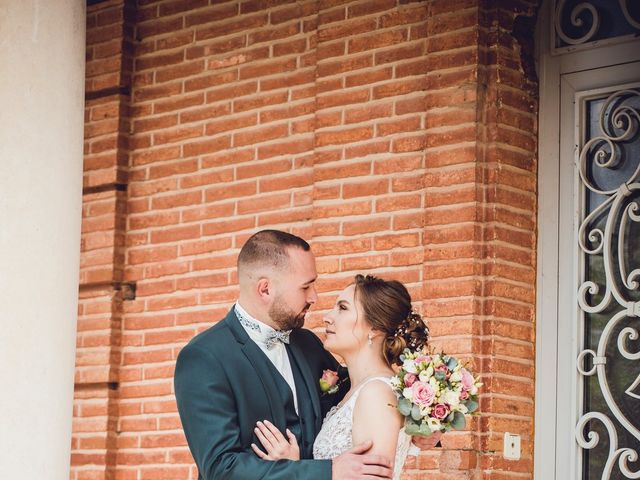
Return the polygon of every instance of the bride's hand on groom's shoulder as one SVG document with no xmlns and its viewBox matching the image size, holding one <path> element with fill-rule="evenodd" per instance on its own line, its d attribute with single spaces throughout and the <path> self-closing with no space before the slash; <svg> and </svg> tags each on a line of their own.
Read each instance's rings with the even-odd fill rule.
<svg viewBox="0 0 640 480">
<path fill-rule="evenodd" d="M 266 453 L 261 450 L 257 445 L 252 443 L 251 447 L 258 456 L 264 460 L 275 461 L 284 459 L 295 460 L 300 460 L 300 453 L 298 444 L 296 439 L 292 432 L 286 429 L 287 440 L 283 435 L 270 421 L 266 420 L 263 422 L 258 422 L 255 429 L 256 436 L 260 441 Z"/>
<path fill-rule="evenodd" d="M 355 446 L 332 460 L 332 479 L 337 480 L 352 480 L 359 479 L 372 480 L 391 479 L 392 475 L 392 465 L 384 456 L 366 453 L 371 449 L 373 444 L 370 440 Z"/>
<path fill-rule="evenodd" d="M 427 437 L 423 436 L 412 436 L 412 443 L 421 450 L 428 450 L 441 445 L 439 445 L 442 436 L 442 432 L 436 432 Z"/>
</svg>

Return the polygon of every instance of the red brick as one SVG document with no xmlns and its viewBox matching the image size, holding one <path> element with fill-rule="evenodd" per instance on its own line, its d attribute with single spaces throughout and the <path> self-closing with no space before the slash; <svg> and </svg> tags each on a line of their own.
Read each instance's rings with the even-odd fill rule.
<svg viewBox="0 0 640 480">
<path fill-rule="evenodd" d="M 198 225 L 164 229 L 160 231 L 151 232 L 151 243 L 163 243 L 180 241 L 181 240 L 192 239 L 200 237 L 200 226 Z"/>
<path fill-rule="evenodd" d="M 385 178 L 380 179 L 372 180 L 368 180 L 364 182 L 350 183 L 345 183 L 342 188 L 342 197 L 346 199 L 363 196 L 375 196 L 389 192 L 389 180 Z"/>
<path fill-rule="evenodd" d="M 385 103 L 383 104 L 378 104 L 371 106 L 360 107 L 347 109 L 344 113 L 345 119 L 345 123 L 357 123 L 372 119 L 390 117 L 393 107 L 393 103 Z"/>
<path fill-rule="evenodd" d="M 327 167 L 317 168 L 314 171 L 314 179 L 317 181 L 329 179 L 333 179 L 365 175 L 369 174 L 371 171 L 371 166 L 370 162 L 359 162 L 345 165 L 331 166 Z"/>
<path fill-rule="evenodd" d="M 368 199 L 363 201 L 349 202 L 350 203 L 342 202 L 338 204 L 324 205 L 314 205 L 313 212 L 314 218 L 333 218 L 341 216 L 360 215 L 371 213 L 372 209 L 372 202 Z"/>
<path fill-rule="evenodd" d="M 217 152 L 229 148 L 231 144 L 231 136 L 224 136 L 205 141 L 190 143 L 183 145 L 183 151 L 185 156 L 193 156 Z"/>
<path fill-rule="evenodd" d="M 315 72 L 311 69 L 304 69 L 279 77 L 264 79 L 260 79 L 260 90 L 261 92 L 288 87 L 313 83 L 315 79 Z"/>
<path fill-rule="evenodd" d="M 214 135 L 218 133 L 239 129 L 246 127 L 257 125 L 257 114 L 250 114 L 248 115 L 222 119 L 212 122 L 206 123 L 205 133 L 208 135 Z"/>
<path fill-rule="evenodd" d="M 390 10 L 396 7 L 396 0 L 368 0 L 367 2 L 358 4 L 359 5 L 349 6 L 347 9 L 347 18 L 350 18 L 367 15 L 387 10 Z"/>
<path fill-rule="evenodd" d="M 260 65 L 249 65 L 240 68 L 239 74 L 241 80 L 271 75 L 293 71 L 296 66 L 296 59 L 282 59 L 284 60 L 273 61 Z"/>
<path fill-rule="evenodd" d="M 355 35 L 366 32 L 374 31 L 376 27 L 376 18 L 368 18 L 370 19 L 356 20 L 347 22 L 343 22 L 337 25 L 322 28 L 318 30 L 318 39 L 320 42 L 324 42 L 336 39 Z"/>
<path fill-rule="evenodd" d="M 407 40 L 408 32 L 406 29 L 399 29 L 384 32 L 364 37 L 359 37 L 349 40 L 348 45 L 348 53 L 358 53 L 367 50 L 380 48 L 401 43 Z"/>
<path fill-rule="evenodd" d="M 274 210 L 290 206 L 291 202 L 291 195 L 288 193 L 279 193 L 252 199 L 240 200 L 238 203 L 237 210 L 239 214 L 243 214 L 261 212 L 269 210 Z"/>
<path fill-rule="evenodd" d="M 286 137 L 288 133 L 288 125 L 282 124 L 250 130 L 246 132 L 234 134 L 233 141 L 233 145 L 236 147 L 259 143 L 274 139 Z"/>
<path fill-rule="evenodd" d="M 361 69 L 373 66 L 373 56 L 368 54 L 367 54 L 356 57 L 351 57 L 344 59 L 323 62 L 318 65 L 317 70 L 317 75 L 320 77 L 324 77 Z"/>
<path fill-rule="evenodd" d="M 210 188 L 205 191 L 205 200 L 208 202 L 232 198 L 240 198 L 252 195 L 257 192 L 257 181 L 248 181 L 250 182 L 236 183 L 230 189 L 228 185 L 217 186 Z"/>
<path fill-rule="evenodd" d="M 237 179 L 241 180 L 254 177 L 259 177 L 281 173 L 291 170 L 291 160 L 278 160 L 280 161 L 262 162 L 259 164 L 250 165 L 237 168 Z"/>
<path fill-rule="evenodd" d="M 355 142 L 368 139 L 373 137 L 373 127 L 358 127 L 356 128 L 346 129 L 334 131 L 324 131 L 316 134 L 316 146 L 323 146 L 341 144 Z"/>
<path fill-rule="evenodd" d="M 245 30 L 249 30 L 266 25 L 268 21 L 268 15 L 265 13 L 261 13 L 251 16 L 243 16 L 239 19 L 231 22 L 219 23 L 212 25 L 212 26 L 200 28 L 196 30 L 196 39 L 197 41 L 220 37 L 220 36 L 227 35 Z"/>
<path fill-rule="evenodd" d="M 390 218 L 378 218 L 348 221 L 344 221 L 342 229 L 342 233 L 347 236 L 365 234 L 389 230 L 391 223 Z"/>
<path fill-rule="evenodd" d="M 211 9 L 190 13 L 185 16 L 185 26 L 189 27 L 206 23 L 209 23 L 213 21 L 220 21 L 237 15 L 239 11 L 239 4 L 213 4 Z"/>
</svg>

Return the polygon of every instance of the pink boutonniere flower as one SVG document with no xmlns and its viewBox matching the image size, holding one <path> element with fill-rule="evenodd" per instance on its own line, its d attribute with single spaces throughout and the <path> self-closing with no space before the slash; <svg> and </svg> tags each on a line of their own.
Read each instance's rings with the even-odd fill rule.
<svg viewBox="0 0 640 480">
<path fill-rule="evenodd" d="M 338 382 L 339 378 L 337 372 L 333 371 L 334 370 L 325 369 L 319 381 L 320 389 L 323 394 L 333 394 L 337 392 L 339 388 L 339 384 Z"/>
</svg>

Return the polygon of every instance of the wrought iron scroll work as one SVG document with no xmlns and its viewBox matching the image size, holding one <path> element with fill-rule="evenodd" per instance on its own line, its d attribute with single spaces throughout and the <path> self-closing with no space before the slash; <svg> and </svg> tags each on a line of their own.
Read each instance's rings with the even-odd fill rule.
<svg viewBox="0 0 640 480">
<path fill-rule="evenodd" d="M 586 1 L 577 3 L 570 8 L 568 4 L 568 0 L 556 0 L 554 14 L 554 29 L 556 37 L 556 44 L 563 42 L 569 46 L 574 46 L 584 44 L 591 41 L 596 37 L 600 30 L 602 19 L 602 13 L 593 2 Z M 629 3 L 636 0 L 618 0 L 618 7 L 625 21 L 634 29 L 640 30 L 640 19 L 634 18 L 629 8 Z M 573 27 L 582 28 L 587 31 L 580 35 L 573 35 L 565 30 L 564 25 L 567 18 Z M 616 8 L 612 0 L 610 8 Z"/>
<path fill-rule="evenodd" d="M 578 288 L 578 305 L 585 314 L 599 313 L 609 308 L 616 312 L 608 321 L 598 341 L 597 350 L 584 349 L 578 354 L 577 363 L 578 371 L 583 376 L 597 375 L 598 383 L 607 406 L 613 415 L 613 419 L 601 412 L 588 412 L 583 414 L 577 423 L 575 435 L 579 446 L 584 449 L 593 449 L 599 442 L 599 434 L 593 429 L 585 433 L 585 429 L 590 422 L 597 421 L 603 423 L 609 437 L 610 448 L 601 480 L 609 480 L 616 462 L 622 475 L 629 479 L 640 479 L 640 470 L 632 471 L 628 464 L 638 461 L 638 452 L 632 448 L 618 446 L 618 437 L 613 420 L 617 421 L 623 428 L 640 441 L 640 431 L 623 413 L 611 392 L 606 373 L 607 355 L 619 355 L 630 360 L 640 360 L 640 352 L 630 352 L 627 347 L 628 341 L 638 339 L 640 334 L 636 328 L 625 327 L 619 332 L 616 344 L 618 352 L 613 351 L 607 352 L 610 337 L 620 322 L 628 317 L 640 317 L 640 302 L 634 300 L 630 293 L 640 289 L 640 266 L 627 272 L 625 255 L 626 235 L 628 222 L 640 222 L 640 203 L 632 198 L 640 189 L 640 163 L 630 176 L 616 188 L 605 188 L 589 175 L 590 168 L 616 168 L 623 160 L 619 144 L 632 138 L 640 132 L 640 111 L 629 104 L 629 99 L 640 96 L 640 91 L 630 89 L 618 91 L 607 98 L 600 113 L 600 128 L 603 134 L 590 139 L 581 147 L 579 159 L 579 173 L 582 184 L 596 194 L 604 196 L 605 200 L 582 220 L 579 230 L 579 247 L 584 258 L 593 255 L 601 255 L 604 264 L 605 284 L 599 285 L 591 280 L 584 281 Z M 633 391 L 640 383 L 640 375 L 625 393 L 633 398 L 640 399 Z M 598 295 L 604 289 L 602 299 L 594 305 L 590 303 L 590 296 Z M 587 370 L 583 363 L 587 356 L 592 357 L 592 367 Z M 606 218 L 604 230 L 597 226 L 598 220 Z"/>
</svg>

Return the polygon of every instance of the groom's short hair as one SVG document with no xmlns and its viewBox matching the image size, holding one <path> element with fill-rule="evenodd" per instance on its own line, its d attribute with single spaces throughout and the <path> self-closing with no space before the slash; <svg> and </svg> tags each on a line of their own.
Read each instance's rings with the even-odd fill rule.
<svg viewBox="0 0 640 480">
<path fill-rule="evenodd" d="M 275 230 L 263 230 L 256 233 L 249 238 L 244 245 L 241 250 L 238 257 L 238 270 L 253 266 L 271 266 L 277 269 L 283 269 L 288 266 L 289 259 L 288 248 L 299 248 L 305 251 L 309 251 L 311 246 L 303 239 L 295 235 L 283 231 Z"/>
</svg>

